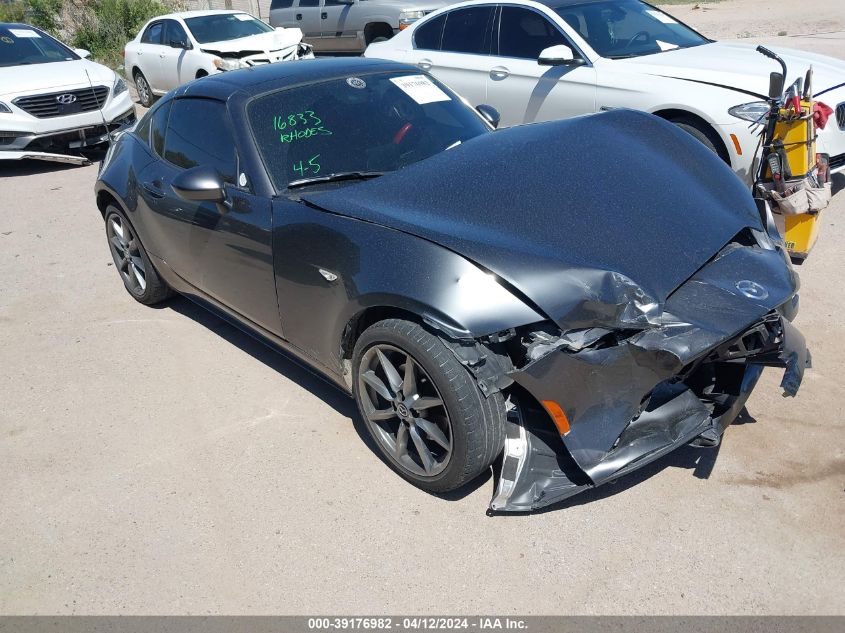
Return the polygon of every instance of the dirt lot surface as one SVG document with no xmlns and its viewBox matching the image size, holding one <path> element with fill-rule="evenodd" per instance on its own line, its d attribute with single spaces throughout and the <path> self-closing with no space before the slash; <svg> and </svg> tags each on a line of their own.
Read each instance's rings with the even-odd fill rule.
<svg viewBox="0 0 845 633">
<path fill-rule="evenodd" d="M 154 310 L 135 303 L 123 289 L 113 267 L 92 193 L 97 167 L 69 168 L 32 163 L 0 167 L 0 509 L 0 614 L 285 613 L 674 613 L 845 614 L 845 449 L 845 339 L 842 273 L 845 267 L 845 192 L 823 213 L 821 239 L 802 273 L 802 310 L 797 320 L 813 352 L 815 364 L 796 399 L 780 398 L 778 370 L 768 370 L 748 406 L 749 416 L 728 430 L 720 451 L 684 448 L 637 473 L 536 515 L 488 518 L 484 512 L 493 489 L 490 477 L 449 498 L 437 498 L 411 487 L 389 471 L 360 438 L 351 399 L 183 299 Z M 674 6 L 672 10 L 713 37 L 748 31 L 780 43 L 776 32 L 792 19 L 793 3 L 745 1 L 710 5 L 706 11 Z M 841 0 L 816 1 L 806 8 L 827 17 L 806 18 L 813 30 L 844 29 Z M 845 55 L 845 47 L 811 36 L 800 46 Z M 781 16 L 754 27 L 751 20 L 771 4 Z"/>
</svg>

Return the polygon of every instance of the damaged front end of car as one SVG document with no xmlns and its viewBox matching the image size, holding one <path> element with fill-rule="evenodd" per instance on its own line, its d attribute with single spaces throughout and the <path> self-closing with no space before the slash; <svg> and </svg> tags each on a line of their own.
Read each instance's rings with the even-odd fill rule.
<svg viewBox="0 0 845 633">
<path fill-rule="evenodd" d="M 574 302 L 570 313 L 552 321 L 516 329 L 501 343 L 502 335 L 486 345 L 506 355 L 512 366 L 506 375 L 531 397 L 512 393 L 506 442 L 496 490 L 489 509 L 494 512 L 534 511 L 631 472 L 683 445 L 717 446 L 723 433 L 743 409 L 765 366 L 785 368 L 781 386 L 785 396 L 795 396 L 810 358 L 802 334 L 790 323 L 797 310 L 797 277 L 784 260 L 783 250 L 769 245 L 767 235 L 748 230 L 725 247 L 661 305 L 624 276 L 606 271 L 581 271 L 581 275 L 595 276 L 589 287 L 604 289 L 586 301 Z M 592 327 L 561 328 L 569 319 L 579 323 L 588 311 Z"/>
</svg>

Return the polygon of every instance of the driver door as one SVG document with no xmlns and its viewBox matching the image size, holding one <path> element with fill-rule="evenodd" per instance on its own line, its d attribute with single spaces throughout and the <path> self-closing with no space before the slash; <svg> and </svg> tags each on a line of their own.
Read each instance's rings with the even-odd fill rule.
<svg viewBox="0 0 845 633">
<path fill-rule="evenodd" d="M 487 81 L 487 103 L 500 110 L 502 126 L 567 118 L 596 111 L 596 72 L 587 60 L 583 59 L 572 43 L 547 16 L 534 9 L 507 5 L 502 5 L 494 32 L 494 49 L 496 56 L 490 58 Z M 581 64 L 554 66 L 541 66 L 537 62 L 540 52 L 546 48 L 560 44 L 568 46 Z"/>
<path fill-rule="evenodd" d="M 161 49 L 159 53 L 160 66 L 161 88 L 169 91 L 190 79 L 182 76 L 186 56 L 189 52 L 185 48 L 171 46 L 172 42 L 189 42 L 187 34 L 180 24 L 173 20 L 166 20 Z"/>
</svg>

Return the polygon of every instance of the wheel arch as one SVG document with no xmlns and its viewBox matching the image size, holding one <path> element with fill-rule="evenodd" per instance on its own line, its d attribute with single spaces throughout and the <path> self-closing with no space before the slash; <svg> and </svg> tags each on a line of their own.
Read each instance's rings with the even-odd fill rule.
<svg viewBox="0 0 845 633">
<path fill-rule="evenodd" d="M 365 44 L 369 44 L 377 37 L 383 36 L 389 39 L 394 35 L 394 30 L 389 23 L 379 20 L 377 17 L 375 20 L 366 24 L 364 28 L 364 36 Z"/>
<path fill-rule="evenodd" d="M 719 157 L 729 165 L 731 165 L 730 155 L 727 146 L 718 130 L 712 123 L 700 115 L 685 109 L 675 108 L 664 108 L 651 113 L 670 122 L 687 122 L 697 128 L 706 135 L 716 148 Z"/>
</svg>

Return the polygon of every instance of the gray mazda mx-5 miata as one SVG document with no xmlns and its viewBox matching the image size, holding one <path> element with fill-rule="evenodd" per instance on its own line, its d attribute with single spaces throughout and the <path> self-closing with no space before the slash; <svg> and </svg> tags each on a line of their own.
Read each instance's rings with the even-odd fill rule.
<svg viewBox="0 0 845 633">
<path fill-rule="evenodd" d="M 644 113 L 620 111 L 493 132 L 497 117 L 492 107 L 473 109 L 448 88 L 415 67 L 377 60 L 339 59 L 277 64 L 203 78 L 169 93 L 113 144 L 102 165 L 95 193 L 116 267 L 129 294 L 148 305 L 180 292 L 316 369 L 352 395 L 385 462 L 412 483 L 432 493 L 453 490 L 498 463 L 492 511 L 525 511 L 539 508 L 628 473 L 682 445 L 714 446 L 745 404 L 765 365 L 785 368 L 782 389 L 794 396 L 810 359 L 803 338 L 791 323 L 798 306 L 798 280 L 768 213 L 759 211 L 750 194 L 718 157 L 672 125 Z"/>
</svg>

